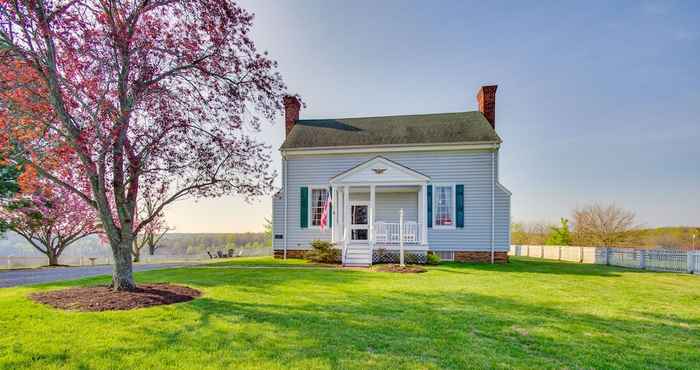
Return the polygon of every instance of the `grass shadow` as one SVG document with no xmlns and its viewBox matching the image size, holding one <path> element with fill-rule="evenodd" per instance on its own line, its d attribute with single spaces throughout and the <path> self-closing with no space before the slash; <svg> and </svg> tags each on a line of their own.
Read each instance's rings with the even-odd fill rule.
<svg viewBox="0 0 700 370">
<path fill-rule="evenodd" d="M 608 318 L 587 314 L 576 314 L 560 309 L 529 304 L 509 299 L 479 294 L 411 293 L 383 291 L 367 295 L 356 301 L 299 304 L 239 302 L 209 298 L 204 298 L 182 305 L 180 309 L 196 313 L 197 321 L 176 331 L 164 331 L 147 327 L 147 334 L 156 338 L 153 351 L 166 347 L 188 346 L 204 352 L 219 351 L 224 348 L 243 353 L 252 345 L 263 347 L 254 356 L 265 361 L 293 364 L 305 361 L 323 363 L 335 368 L 353 364 L 357 367 L 376 365 L 391 367 L 490 367 L 497 363 L 508 366 L 574 368 L 637 367 L 641 362 L 650 367 L 681 367 L 685 364 L 700 361 L 700 353 L 690 354 L 676 341 L 683 340 L 688 345 L 700 345 L 697 328 L 682 328 L 657 320 L 635 320 Z M 254 330 L 227 331 L 223 324 L 270 330 L 275 335 L 267 335 Z M 669 346 L 656 346 L 657 350 L 649 350 L 648 340 L 661 341 Z M 617 356 L 621 347 L 625 350 L 626 356 Z"/>
<path fill-rule="evenodd" d="M 610 277 L 620 276 L 622 272 L 629 271 L 628 269 L 602 265 L 585 264 L 563 261 L 551 261 L 538 259 L 516 258 L 511 257 L 508 263 L 504 264 L 483 264 L 475 263 L 443 262 L 436 267 L 430 269 L 455 273 L 477 273 L 487 271 L 491 271 L 501 273 L 528 273 L 541 274 L 574 275 L 599 276 Z"/>
<path fill-rule="evenodd" d="M 137 273 L 137 282 L 168 282 L 202 288 L 206 295 L 190 302 L 125 312 L 72 313 L 28 305 L 20 300 L 1 301 L 0 321 L 11 325 L 9 340 L 0 340 L 0 368 L 52 367 L 237 368 L 509 368 L 688 368 L 700 362 L 700 330 L 697 312 L 690 307 L 669 317 L 658 309 L 650 314 L 643 311 L 643 306 L 664 307 L 662 300 L 680 296 L 667 294 L 665 285 L 657 286 L 654 300 L 623 289 L 637 289 L 653 275 L 640 277 L 608 267 L 516 259 L 509 265 L 487 265 L 447 264 L 429 268 L 428 273 L 405 275 L 352 270 L 236 269 L 212 269 L 190 268 Z M 51 285 L 74 285 L 110 281 L 107 276 Z M 579 291 L 584 299 L 596 299 L 600 292 L 610 293 L 610 302 L 603 298 L 591 303 L 592 309 L 575 294 Z M 610 269 L 617 274 L 588 273 L 584 268 Z M 35 355 L 47 340 L 54 344 L 41 355 Z M 593 292 L 586 290 L 592 281 L 601 285 Z M 683 294 L 684 302 L 692 302 L 693 294 Z M 660 279 L 666 284 L 680 280 Z M 557 297 L 573 290 L 573 295 Z M 63 350 L 70 356 L 62 360 Z M 4 358 L 2 352 L 14 354 Z"/>
</svg>

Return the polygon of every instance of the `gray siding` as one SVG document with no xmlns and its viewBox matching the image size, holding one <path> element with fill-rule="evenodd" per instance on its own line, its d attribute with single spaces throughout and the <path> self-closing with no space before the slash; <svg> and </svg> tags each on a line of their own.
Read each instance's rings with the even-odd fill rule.
<svg viewBox="0 0 700 370">
<path fill-rule="evenodd" d="M 416 192 L 404 192 L 390 193 L 376 193 L 376 214 L 375 221 L 391 222 L 395 223 L 399 222 L 399 215 L 400 209 L 404 208 L 404 215 L 405 221 L 409 221 L 418 222 L 418 197 Z"/>
<path fill-rule="evenodd" d="M 495 221 L 494 225 L 495 235 L 495 244 L 500 251 L 503 248 L 510 249 L 510 227 L 511 213 L 510 215 L 511 198 L 510 194 L 497 186 L 495 194 Z"/>
<path fill-rule="evenodd" d="M 283 249 L 284 247 L 282 239 L 276 239 L 275 235 L 284 235 L 284 199 L 283 195 L 284 189 L 282 189 L 278 194 L 274 195 L 272 201 L 273 211 L 272 215 L 273 233 L 273 249 Z"/>
<path fill-rule="evenodd" d="M 459 152 L 400 152 L 342 155 L 323 155 L 287 158 L 288 210 L 288 249 L 308 248 L 309 243 L 316 238 L 330 240 L 330 230 L 321 231 L 316 228 L 300 228 L 300 188 L 303 186 L 328 184 L 329 179 L 339 173 L 370 159 L 380 155 L 431 177 L 432 183 L 446 183 L 465 184 L 465 227 L 452 229 L 429 229 L 428 236 L 430 249 L 443 250 L 490 251 L 491 237 L 492 169 L 492 151 L 461 151 Z M 505 251 L 509 250 L 508 231 L 510 220 L 510 197 L 496 186 L 495 190 L 496 202 L 496 239 L 496 251 Z M 382 201 L 388 207 L 386 213 L 399 211 L 395 208 L 399 202 L 393 199 L 379 200 L 384 194 L 377 193 L 378 217 L 382 209 Z M 282 248 L 282 243 L 275 243 L 275 248 Z"/>
</svg>

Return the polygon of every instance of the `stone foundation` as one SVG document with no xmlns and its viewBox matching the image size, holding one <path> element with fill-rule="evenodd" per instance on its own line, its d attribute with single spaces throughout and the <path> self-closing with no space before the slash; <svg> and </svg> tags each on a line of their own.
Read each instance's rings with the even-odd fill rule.
<svg viewBox="0 0 700 370">
<path fill-rule="evenodd" d="M 310 251 L 306 250 L 292 250 L 288 249 L 287 252 L 287 258 L 296 259 L 302 259 L 304 258 L 306 253 Z M 281 250 L 274 250 L 274 258 L 279 259 L 285 258 L 284 257 L 284 250 L 279 249 Z"/>
<path fill-rule="evenodd" d="M 454 261 L 458 262 L 475 263 L 491 263 L 491 251 L 454 251 Z M 287 258 L 294 259 L 303 259 L 310 250 L 291 250 L 287 249 Z M 508 256 L 507 252 L 499 252 L 494 252 L 494 263 L 508 263 Z M 407 251 L 405 256 L 411 256 L 405 258 L 412 260 L 408 263 L 425 263 L 424 259 L 425 254 L 420 254 L 423 258 L 418 258 L 415 262 L 412 258 L 414 254 L 409 251 Z M 375 250 L 373 254 L 374 263 L 383 262 L 392 262 L 390 261 L 385 261 L 379 258 L 379 250 Z M 274 250 L 274 258 L 279 259 L 284 258 L 284 250 Z M 428 251 L 428 254 L 432 254 L 432 251 Z M 389 253 L 393 256 L 394 253 Z"/>
<path fill-rule="evenodd" d="M 491 263 L 491 251 L 454 251 L 454 261 L 460 262 L 477 263 Z M 502 252 L 494 252 L 494 263 L 508 263 L 508 255 L 506 251 Z"/>
</svg>

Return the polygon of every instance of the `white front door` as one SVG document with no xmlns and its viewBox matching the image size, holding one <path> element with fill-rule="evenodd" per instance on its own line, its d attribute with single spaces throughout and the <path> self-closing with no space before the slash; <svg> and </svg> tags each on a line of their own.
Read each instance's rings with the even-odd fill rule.
<svg viewBox="0 0 700 370">
<path fill-rule="evenodd" d="M 369 202 L 353 201 L 350 205 L 351 238 L 351 241 L 368 241 L 369 237 Z"/>
</svg>

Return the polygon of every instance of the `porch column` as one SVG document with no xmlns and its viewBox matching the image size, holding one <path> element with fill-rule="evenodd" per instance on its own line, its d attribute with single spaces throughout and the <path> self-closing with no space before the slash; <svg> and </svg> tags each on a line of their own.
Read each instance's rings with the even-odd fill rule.
<svg viewBox="0 0 700 370">
<path fill-rule="evenodd" d="M 339 187 L 337 192 L 337 196 L 338 204 L 336 211 L 335 211 L 338 218 L 337 224 L 338 226 L 336 231 L 337 237 L 336 235 L 338 241 L 342 241 L 344 233 L 344 226 L 345 218 L 344 211 L 345 203 L 343 197 L 343 192 L 340 190 L 345 187 Z"/>
<path fill-rule="evenodd" d="M 427 184 L 423 183 L 421 187 L 420 193 L 419 212 L 419 216 L 421 227 L 421 244 L 425 246 L 428 244 L 427 211 Z"/>
<path fill-rule="evenodd" d="M 332 185 L 331 198 L 331 204 L 332 210 L 331 214 L 332 222 L 330 226 L 331 232 L 331 242 L 334 243 L 336 242 L 336 233 L 337 229 L 334 225 L 339 223 L 337 208 L 338 210 L 339 202 L 337 196 L 337 187 Z"/>
<path fill-rule="evenodd" d="M 345 247 L 347 247 L 348 241 L 350 237 L 350 211 L 349 202 L 350 204 L 349 195 L 349 186 L 344 186 L 343 210 L 343 221 L 344 225 L 343 230 L 343 238 Z"/>
<path fill-rule="evenodd" d="M 375 239 L 374 231 L 375 215 L 375 201 L 376 197 L 375 195 L 376 187 L 373 183 L 370 187 L 370 196 L 369 219 L 369 244 L 372 250 L 374 249 Z"/>
</svg>

